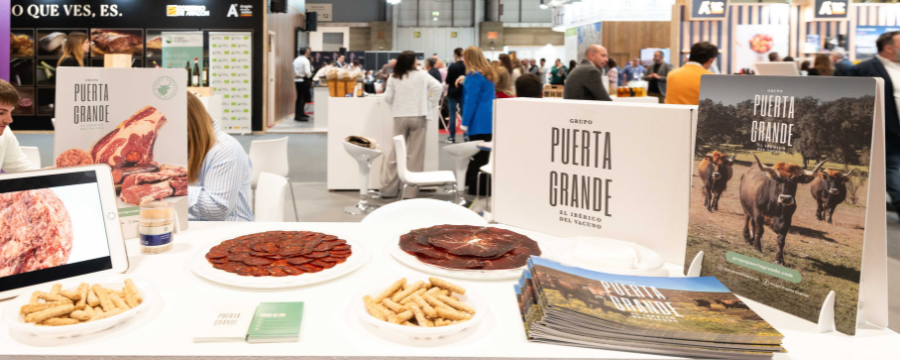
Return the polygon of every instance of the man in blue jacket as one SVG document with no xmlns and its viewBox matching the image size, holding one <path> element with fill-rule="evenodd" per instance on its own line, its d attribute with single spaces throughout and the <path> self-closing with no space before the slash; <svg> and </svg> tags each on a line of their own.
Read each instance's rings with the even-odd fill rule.
<svg viewBox="0 0 900 360">
<path fill-rule="evenodd" d="M 885 140 L 886 156 L 886 179 L 887 191 L 890 196 L 894 211 L 900 210 L 900 113 L 898 113 L 897 99 L 900 98 L 900 89 L 894 87 L 893 80 L 897 80 L 900 86 L 900 30 L 883 34 L 877 39 L 876 43 L 878 54 L 874 57 L 858 64 L 851 69 L 851 74 L 855 76 L 868 77 L 878 77 L 884 79 Z"/>
</svg>

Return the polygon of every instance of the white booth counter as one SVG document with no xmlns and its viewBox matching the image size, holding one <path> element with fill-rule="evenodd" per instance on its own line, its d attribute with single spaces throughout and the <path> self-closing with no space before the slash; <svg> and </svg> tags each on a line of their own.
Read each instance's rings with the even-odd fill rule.
<svg viewBox="0 0 900 360">
<path fill-rule="evenodd" d="M 650 96 L 640 97 L 618 97 L 614 95 L 610 95 L 612 101 L 622 102 L 645 103 L 650 103 L 657 104 L 659 103 L 659 99 L 655 97 Z"/>
<path fill-rule="evenodd" d="M 327 102 L 328 129 L 327 144 L 327 190 L 354 190 L 359 188 L 359 170 L 357 161 L 348 154 L 342 144 L 347 137 L 352 135 L 368 137 L 375 140 L 383 155 L 372 162 L 369 183 L 369 189 L 381 189 L 382 172 L 386 172 L 385 162 L 393 147 L 394 125 L 390 106 L 380 94 L 375 96 L 342 98 L 337 97 L 329 98 Z M 425 171 L 438 171 L 438 133 L 437 110 L 429 118 L 426 138 Z"/>
<path fill-rule="evenodd" d="M 0 358 L 58 358 L 64 356 L 83 356 L 92 359 L 126 356 L 208 356 L 217 359 L 244 359 L 249 356 L 296 356 L 392 358 L 396 357 L 521 358 L 667 359 L 659 356 L 534 343 L 527 341 L 513 288 L 514 280 L 498 281 L 474 281 L 450 280 L 468 289 L 476 290 L 486 298 L 489 308 L 488 316 L 477 327 L 440 340 L 395 340 L 362 323 L 351 308 L 351 302 L 360 289 L 375 281 L 428 276 L 404 266 L 385 253 L 385 247 L 396 243 L 399 236 L 415 226 L 408 224 L 320 223 L 247 223 L 191 222 L 190 230 L 175 235 L 173 249 L 166 254 L 142 255 L 137 240 L 126 240 L 130 266 L 126 275 L 152 282 L 159 290 L 161 299 L 141 314 L 114 328 L 90 335 L 64 339 L 44 339 L 8 330 L 6 326 L 0 327 Z M 319 231 L 355 241 L 364 245 L 372 256 L 370 261 L 358 270 L 336 280 L 312 286 L 279 290 L 248 290 L 222 286 L 200 279 L 189 270 L 188 261 L 194 252 L 211 242 L 229 239 L 240 235 L 274 229 Z M 776 355 L 774 359 L 895 359 L 900 352 L 900 335 L 891 330 L 859 328 L 855 337 L 835 332 L 819 333 L 815 324 L 747 299 L 742 300 L 784 335 L 784 346 L 789 353 Z M 193 343 L 192 338 L 197 335 L 197 323 L 204 311 L 213 306 L 301 300 L 305 305 L 299 342 L 263 344 L 233 343 Z M 541 243 L 556 241 L 554 237 L 508 226 L 497 225 L 529 236 Z M 681 266 L 667 264 L 672 274 L 680 274 Z M 2 301 L 0 307 L 5 307 L 10 301 Z"/>
</svg>

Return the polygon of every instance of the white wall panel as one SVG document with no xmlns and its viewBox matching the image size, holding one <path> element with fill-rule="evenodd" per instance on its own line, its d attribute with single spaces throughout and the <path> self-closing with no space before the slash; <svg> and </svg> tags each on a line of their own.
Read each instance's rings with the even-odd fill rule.
<svg viewBox="0 0 900 360">
<path fill-rule="evenodd" d="M 465 48 L 475 44 L 475 33 L 473 28 L 434 28 L 422 27 L 418 28 L 410 27 L 398 28 L 399 37 L 397 45 L 394 50 L 399 51 L 411 50 L 424 53 L 426 57 L 430 57 L 432 54 L 437 53 L 439 58 L 446 61 L 452 58 L 453 49 L 457 47 Z M 422 34 L 420 38 L 415 38 L 414 33 L 418 31 Z M 452 32 L 457 32 L 457 38 L 450 37 Z"/>
</svg>

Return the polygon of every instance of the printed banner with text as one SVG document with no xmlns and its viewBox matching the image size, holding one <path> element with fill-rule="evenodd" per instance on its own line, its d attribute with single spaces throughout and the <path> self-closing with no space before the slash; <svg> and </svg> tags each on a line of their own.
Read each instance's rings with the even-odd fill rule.
<svg viewBox="0 0 900 360">
<path fill-rule="evenodd" d="M 223 104 L 222 118 L 217 120 L 221 129 L 227 133 L 250 133 L 252 128 L 252 32 L 213 32 L 209 34 L 211 67 L 210 72 L 210 84 L 215 94 L 222 96 Z"/>
</svg>

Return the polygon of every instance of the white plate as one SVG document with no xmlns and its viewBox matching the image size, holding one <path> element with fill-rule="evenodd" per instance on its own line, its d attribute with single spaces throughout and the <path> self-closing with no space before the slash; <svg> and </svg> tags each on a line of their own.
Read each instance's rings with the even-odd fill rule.
<svg viewBox="0 0 900 360">
<path fill-rule="evenodd" d="M 345 240 L 352 248 L 352 255 L 343 263 L 337 264 L 335 267 L 311 274 L 306 273 L 295 276 L 273 277 L 269 276 L 265 277 L 242 276 L 213 268 L 211 263 L 205 258 L 206 253 L 214 246 L 218 245 L 223 241 L 236 237 L 218 240 L 201 247 L 191 255 L 189 259 L 191 271 L 198 276 L 207 280 L 223 285 L 253 289 L 278 289 L 308 286 L 333 280 L 348 274 L 360 268 L 369 261 L 370 255 L 367 249 L 359 243 L 337 234 L 330 234 Z"/>
<path fill-rule="evenodd" d="M 65 326 L 37 326 L 31 323 L 24 323 L 24 315 L 20 314 L 21 306 L 29 304 L 31 293 L 23 294 L 9 302 L 3 312 L 3 320 L 11 329 L 31 334 L 43 338 L 64 338 L 91 334 L 114 327 L 136 316 L 152 306 L 158 297 L 158 291 L 152 283 L 135 277 L 123 275 L 107 275 L 101 277 L 59 282 L 63 289 L 71 290 L 76 288 L 83 282 L 90 285 L 97 284 L 110 289 L 121 289 L 124 285 L 124 279 L 131 278 L 140 292 L 143 300 L 140 305 L 130 310 L 114 316 L 100 320 Z M 48 285 L 46 290 L 48 293 L 52 285 Z"/>
<path fill-rule="evenodd" d="M 399 237 L 409 232 L 408 230 L 396 235 L 393 240 L 385 244 L 385 252 L 401 263 L 413 269 L 434 275 L 464 280 L 472 280 L 476 281 L 481 280 L 513 280 L 517 279 L 521 276 L 522 272 L 527 266 L 523 266 L 518 268 L 501 270 L 455 269 L 447 268 L 425 263 L 419 260 L 413 255 L 408 254 L 399 247 Z M 488 226 L 516 232 L 526 236 L 537 242 L 540 249 L 544 252 L 543 248 L 545 243 L 554 241 L 555 237 L 547 235 L 520 229 L 512 229 L 506 226 L 499 224 L 492 224 Z"/>
<path fill-rule="evenodd" d="M 354 296 L 351 306 L 361 321 L 369 324 L 383 331 L 404 337 L 417 339 L 434 340 L 456 334 L 479 325 L 489 311 L 488 303 L 482 295 L 470 289 L 466 289 L 466 295 L 452 294 L 459 298 L 461 302 L 475 308 L 475 313 L 470 320 L 455 324 L 437 327 L 414 327 L 390 323 L 376 318 L 369 314 L 362 299 L 366 295 L 375 297 L 397 280 L 386 280 L 376 281 L 365 287 Z M 413 283 L 420 280 L 428 282 L 427 278 L 416 279 L 407 277 L 407 283 Z"/>
<path fill-rule="evenodd" d="M 639 276 L 668 277 L 670 272 L 664 268 L 664 262 L 659 254 L 647 248 L 640 245 L 634 244 L 634 248 L 641 254 L 642 264 L 640 264 L 638 269 L 629 269 L 600 267 L 585 263 L 576 259 L 573 255 L 576 249 L 577 242 L 587 240 L 602 243 L 609 247 L 613 247 L 620 246 L 624 248 L 628 242 L 612 239 L 596 237 L 572 237 L 559 239 L 543 248 L 546 252 L 545 257 L 567 266 L 582 268 L 588 270 L 612 274 Z"/>
</svg>

